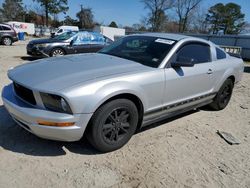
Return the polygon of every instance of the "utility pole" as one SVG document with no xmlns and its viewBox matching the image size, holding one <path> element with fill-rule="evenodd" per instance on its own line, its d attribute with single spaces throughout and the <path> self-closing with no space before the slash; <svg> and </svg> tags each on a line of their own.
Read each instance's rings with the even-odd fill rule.
<svg viewBox="0 0 250 188">
<path fill-rule="evenodd" d="M 80 4 L 81 8 L 80 14 L 80 18 L 81 28 L 83 28 L 83 6 L 84 5 Z"/>
</svg>

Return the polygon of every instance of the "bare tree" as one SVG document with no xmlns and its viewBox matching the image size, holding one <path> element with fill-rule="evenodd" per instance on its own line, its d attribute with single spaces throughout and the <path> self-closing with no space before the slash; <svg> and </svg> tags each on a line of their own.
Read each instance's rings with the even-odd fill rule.
<svg viewBox="0 0 250 188">
<path fill-rule="evenodd" d="M 66 0 L 34 0 L 32 1 L 36 1 L 43 7 L 44 7 L 45 12 L 45 16 L 46 26 L 50 25 L 49 24 L 49 15 L 51 14 L 53 15 L 58 14 L 62 12 L 65 13 L 69 9 L 68 5 L 68 1 Z"/>
<path fill-rule="evenodd" d="M 196 33 L 204 33 L 202 34 L 208 33 L 209 29 L 209 27 L 208 29 L 209 24 L 206 18 L 207 14 L 207 10 L 203 8 L 203 9 L 197 7 L 194 12 L 193 12 L 191 16 L 192 18 L 192 31 Z"/>
<path fill-rule="evenodd" d="M 76 16 L 79 20 L 80 24 L 80 28 L 88 29 L 92 29 L 94 26 L 95 25 L 94 20 L 94 16 L 91 8 L 83 8 L 82 4 L 81 6 L 81 10 L 76 14 Z"/>
<path fill-rule="evenodd" d="M 150 13 L 149 13 L 147 21 L 150 26 L 152 31 L 161 31 L 161 27 L 165 24 L 167 20 L 167 16 L 165 15 L 165 11 L 171 8 L 172 8 L 174 0 L 141 0 L 142 3 L 144 3 L 146 9 L 149 9 Z"/>
<path fill-rule="evenodd" d="M 179 31 L 180 32 L 185 32 L 187 29 L 187 25 L 189 17 L 191 13 L 202 1 L 203 0 L 177 0 L 175 6 L 176 12 L 178 17 Z"/>
</svg>

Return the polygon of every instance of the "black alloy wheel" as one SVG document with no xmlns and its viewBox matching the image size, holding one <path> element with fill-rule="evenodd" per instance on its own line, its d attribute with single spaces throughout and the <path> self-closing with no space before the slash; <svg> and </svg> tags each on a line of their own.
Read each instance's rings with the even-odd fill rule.
<svg viewBox="0 0 250 188">
<path fill-rule="evenodd" d="M 127 143 L 135 132 L 137 127 L 138 121 L 138 112 L 137 108 L 133 102 L 127 99 L 116 99 L 105 104 L 100 107 L 94 114 L 88 126 L 87 137 L 90 143 L 98 150 L 102 152 L 109 152 L 120 148 Z"/>
<path fill-rule="evenodd" d="M 123 139 L 129 131 L 130 126 L 130 114 L 126 108 L 118 108 L 116 109 L 115 109 L 110 113 L 105 122 L 105 124 L 103 124 L 102 134 L 104 139 L 106 142 L 111 144 Z"/>
<path fill-rule="evenodd" d="M 212 109 L 217 110 L 221 110 L 225 108 L 228 104 L 231 98 L 233 90 L 234 84 L 232 80 L 231 79 L 227 79 L 221 87 L 214 99 L 214 101 L 209 105 Z"/>
</svg>

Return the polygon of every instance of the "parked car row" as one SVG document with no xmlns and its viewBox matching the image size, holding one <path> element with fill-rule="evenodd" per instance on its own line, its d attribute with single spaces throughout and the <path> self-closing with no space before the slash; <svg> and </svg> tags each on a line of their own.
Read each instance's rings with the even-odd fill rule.
<svg viewBox="0 0 250 188">
<path fill-rule="evenodd" d="M 76 27 L 74 31 L 67 31 L 70 29 L 66 26 L 62 26 L 58 31 L 52 38 L 42 39 L 38 39 L 30 41 L 27 46 L 27 54 L 37 57 L 49 57 L 60 56 L 69 54 L 88 53 L 96 52 L 113 42 L 112 40 L 98 33 L 94 32 L 82 31 L 78 31 Z M 0 43 L 4 45 L 11 45 L 15 42 L 19 40 L 15 29 L 11 26 L 7 24 L 0 24 Z"/>
<path fill-rule="evenodd" d="M 68 32 L 65 32 L 60 35 L 56 36 L 53 38 L 43 39 L 33 40 L 28 43 L 27 48 L 27 54 L 38 57 L 49 57 L 60 56 L 69 54 L 86 53 L 96 52 L 103 48 L 104 47 L 112 43 L 113 41 L 102 35 L 98 33 L 93 32 L 81 31 L 72 31 Z"/>
</svg>

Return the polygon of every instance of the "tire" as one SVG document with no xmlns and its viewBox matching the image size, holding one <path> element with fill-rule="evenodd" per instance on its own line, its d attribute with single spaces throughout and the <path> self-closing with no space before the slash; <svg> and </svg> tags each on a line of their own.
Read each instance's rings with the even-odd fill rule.
<svg viewBox="0 0 250 188">
<path fill-rule="evenodd" d="M 4 37 L 2 40 L 3 45 L 9 46 L 12 45 L 12 39 L 9 37 Z"/>
<path fill-rule="evenodd" d="M 50 54 L 51 58 L 52 57 L 64 56 L 66 54 L 64 50 L 60 48 L 56 48 L 52 49 L 52 50 Z"/>
<path fill-rule="evenodd" d="M 216 96 L 215 97 L 213 102 L 209 105 L 213 110 L 217 110 L 218 111 L 224 109 L 228 104 L 231 98 L 234 85 L 233 81 L 231 79 L 227 79 L 223 84 L 220 89 Z"/>
<path fill-rule="evenodd" d="M 116 150 L 120 148 L 126 144 L 130 139 L 135 132 L 137 127 L 138 119 L 138 111 L 135 105 L 132 101 L 125 99 L 116 99 L 101 106 L 94 114 L 90 122 L 87 133 L 87 138 L 91 145 L 92 145 L 98 150 L 102 152 L 108 152 Z"/>
</svg>

